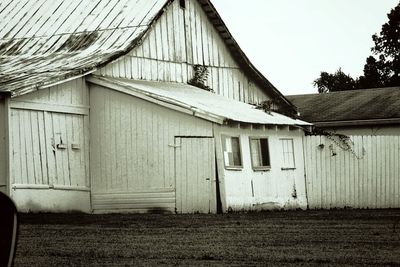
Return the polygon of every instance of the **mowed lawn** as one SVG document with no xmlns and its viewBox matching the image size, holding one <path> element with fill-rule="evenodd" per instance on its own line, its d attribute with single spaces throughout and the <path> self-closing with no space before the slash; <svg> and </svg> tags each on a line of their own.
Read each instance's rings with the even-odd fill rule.
<svg viewBox="0 0 400 267">
<path fill-rule="evenodd" d="M 20 214 L 19 238 L 15 262 L 15 266 L 174 266 L 313 266 L 373 265 L 380 266 L 400 266 L 400 210 L 376 210 L 366 211 L 347 210 L 339 211 L 304 211 L 268 212 L 214 215 L 194 215 L 124 214 L 102 215 L 64 214 Z"/>
</svg>

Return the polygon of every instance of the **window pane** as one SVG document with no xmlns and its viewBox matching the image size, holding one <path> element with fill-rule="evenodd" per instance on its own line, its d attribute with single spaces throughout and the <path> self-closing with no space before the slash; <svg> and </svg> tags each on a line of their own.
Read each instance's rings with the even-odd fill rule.
<svg viewBox="0 0 400 267">
<path fill-rule="evenodd" d="M 250 147 L 252 160 L 252 164 L 253 168 L 268 167 L 270 167 L 269 148 L 268 143 L 268 139 L 266 138 L 251 138 L 250 141 Z"/>
<path fill-rule="evenodd" d="M 253 167 L 257 167 L 261 166 L 260 157 L 259 149 L 260 145 L 260 140 L 256 139 L 252 139 L 250 140 L 251 150 L 251 155 L 252 159 Z"/>
<path fill-rule="evenodd" d="M 270 166 L 269 150 L 268 143 L 268 139 L 260 139 L 261 154 L 262 162 L 262 166 Z"/>
<path fill-rule="evenodd" d="M 283 166 L 285 168 L 295 168 L 295 163 L 293 147 L 293 139 L 281 139 L 282 146 L 283 152 L 283 161 L 284 159 Z"/>
<path fill-rule="evenodd" d="M 240 142 L 238 137 L 234 137 L 224 136 L 223 135 L 222 140 L 224 159 L 225 166 L 230 167 L 241 167 L 242 165 L 240 151 Z"/>
<path fill-rule="evenodd" d="M 241 166 L 241 160 L 240 149 L 240 145 L 239 138 L 237 137 L 232 137 L 231 140 L 232 147 L 233 161 L 233 166 Z"/>
<path fill-rule="evenodd" d="M 227 152 L 232 152 L 232 148 L 231 139 L 230 137 L 225 137 L 225 147 Z"/>
<path fill-rule="evenodd" d="M 233 153 L 232 152 L 228 152 L 228 166 L 234 166 L 234 160 Z"/>
<path fill-rule="evenodd" d="M 286 140 L 282 139 L 284 140 L 281 140 L 282 149 L 283 157 L 283 167 L 286 167 L 287 166 L 287 162 L 286 153 L 285 144 Z"/>
</svg>

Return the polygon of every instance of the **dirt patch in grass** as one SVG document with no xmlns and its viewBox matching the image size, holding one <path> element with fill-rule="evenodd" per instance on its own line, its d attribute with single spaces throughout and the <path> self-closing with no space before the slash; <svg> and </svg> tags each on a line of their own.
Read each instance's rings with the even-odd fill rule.
<svg viewBox="0 0 400 267">
<path fill-rule="evenodd" d="M 397 226 L 400 218 L 400 210 L 378 210 L 366 211 L 347 210 L 343 211 L 310 211 L 266 212 L 242 214 L 207 215 L 192 215 L 128 214 L 106 215 L 64 214 L 20 214 L 21 221 L 15 266 L 267 266 L 285 265 L 290 266 L 332 266 L 355 265 L 400 266 L 400 225 Z"/>
</svg>

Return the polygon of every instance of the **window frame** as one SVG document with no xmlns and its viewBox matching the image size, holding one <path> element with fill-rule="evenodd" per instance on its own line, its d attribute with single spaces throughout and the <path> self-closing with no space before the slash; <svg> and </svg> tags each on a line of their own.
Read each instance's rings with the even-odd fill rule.
<svg viewBox="0 0 400 267">
<path fill-rule="evenodd" d="M 222 156 L 224 164 L 224 168 L 227 170 L 234 170 L 239 171 L 243 170 L 243 160 L 242 149 L 241 144 L 240 135 L 235 135 L 223 134 L 221 135 L 222 151 Z M 236 138 L 237 138 L 239 142 L 239 152 L 240 164 L 242 165 L 231 165 L 227 166 L 226 163 L 225 157 L 226 147 L 226 138 L 231 138 L 229 139 Z"/>
<path fill-rule="evenodd" d="M 271 170 L 271 165 L 270 149 L 269 138 L 264 136 L 250 136 L 249 139 L 249 147 L 251 162 L 253 171 L 267 171 Z M 253 155 L 252 157 L 253 152 L 251 142 L 253 140 L 262 140 L 260 139 L 265 139 L 267 140 L 268 152 L 269 167 L 268 165 L 264 166 L 254 166 Z M 259 155 L 262 156 L 262 155 L 263 154 Z M 261 147 L 261 142 L 260 145 Z M 261 161 L 262 163 L 262 158 Z"/>
<path fill-rule="evenodd" d="M 282 157 L 283 161 L 282 165 L 281 170 L 295 170 L 296 168 L 295 152 L 294 149 L 294 139 L 292 138 L 280 138 L 280 139 L 282 146 Z M 291 141 L 292 153 L 292 158 L 293 166 L 284 166 L 285 156 L 285 152 L 283 144 L 283 141 Z"/>
</svg>

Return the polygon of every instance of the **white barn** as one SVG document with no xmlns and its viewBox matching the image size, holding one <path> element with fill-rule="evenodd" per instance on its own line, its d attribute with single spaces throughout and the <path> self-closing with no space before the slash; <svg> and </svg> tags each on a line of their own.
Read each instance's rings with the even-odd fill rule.
<svg viewBox="0 0 400 267">
<path fill-rule="evenodd" d="M 306 208 L 306 200 L 302 138 L 308 123 L 296 119 L 296 109 L 249 61 L 232 36 L 209 0 L 149 0 L 49 1 L 7 0 L 0 4 L 0 190 L 10 195 L 21 211 L 49 211 L 54 212 L 77 211 L 101 213 L 118 212 L 143 212 L 158 211 L 184 213 L 283 208 Z M 265 103 L 266 111 L 254 107 L 260 103 Z"/>
</svg>

